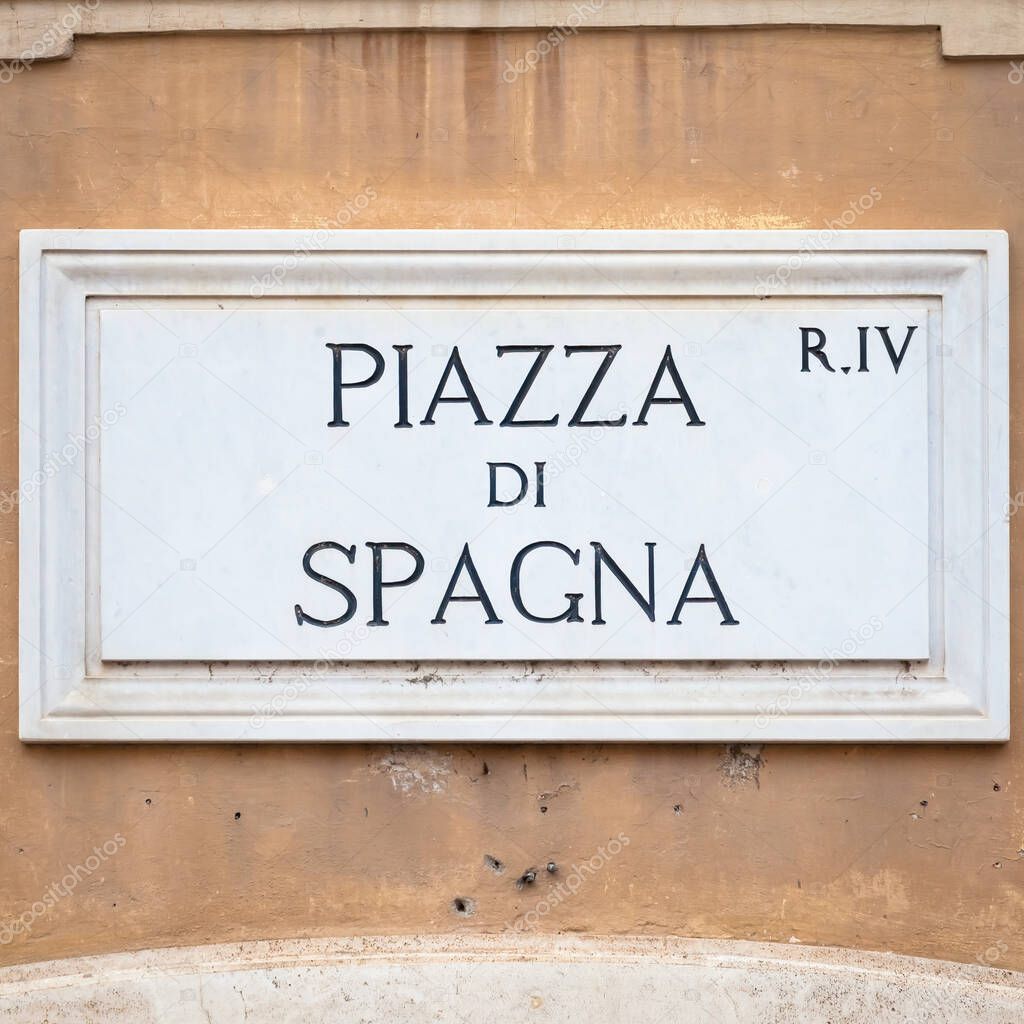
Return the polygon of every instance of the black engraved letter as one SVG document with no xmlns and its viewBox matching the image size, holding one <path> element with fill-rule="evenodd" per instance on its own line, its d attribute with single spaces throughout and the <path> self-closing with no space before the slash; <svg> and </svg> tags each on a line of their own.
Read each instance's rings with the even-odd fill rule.
<svg viewBox="0 0 1024 1024">
<path fill-rule="evenodd" d="M 357 343 L 348 344 L 329 343 L 325 344 L 333 353 L 333 419 L 328 423 L 328 427 L 345 427 L 351 425 L 344 419 L 342 406 L 343 390 L 347 388 L 363 388 L 371 386 L 381 379 L 385 366 L 384 359 L 380 352 L 371 346 Z M 374 368 L 370 375 L 362 380 L 345 382 L 342 373 L 342 355 L 344 351 L 361 352 L 371 357 L 374 363 Z"/>
<path fill-rule="evenodd" d="M 634 421 L 634 425 L 647 425 L 646 417 L 652 405 L 659 404 L 683 404 L 689 417 L 687 426 L 702 426 L 706 425 L 699 417 L 681 378 L 673 358 L 671 346 L 667 346 L 638 418 Z M 655 397 L 663 376 L 667 372 L 677 392 L 677 397 Z"/>
<path fill-rule="evenodd" d="M 538 354 L 500 425 L 514 427 L 540 427 L 557 425 L 559 418 L 558 413 L 546 420 L 524 420 L 518 421 L 514 418 L 524 402 L 544 363 L 553 349 L 554 345 L 503 345 L 495 347 L 499 358 L 510 352 L 533 352 Z"/>
<path fill-rule="evenodd" d="M 592 541 L 591 544 L 595 551 L 594 579 L 595 583 L 595 615 L 592 625 L 604 625 L 605 621 L 602 616 L 602 564 L 606 565 L 625 588 L 627 592 L 640 607 L 651 622 L 655 621 L 655 595 L 654 542 L 647 542 L 648 556 L 648 595 L 646 599 L 618 565 L 606 551 L 601 543 Z"/>
<path fill-rule="evenodd" d="M 672 617 L 667 624 L 674 625 L 680 624 L 680 615 L 686 603 L 716 603 L 723 617 L 721 625 L 734 625 L 739 624 L 732 614 L 708 560 L 705 547 L 702 543 L 684 586 Z M 708 597 L 690 597 L 689 594 L 696 577 L 698 570 L 702 570 L 713 596 Z"/>
<path fill-rule="evenodd" d="M 826 343 L 826 337 L 823 331 L 817 328 L 809 327 L 801 327 L 802 357 L 802 365 L 801 372 L 810 372 L 809 356 L 814 355 L 828 371 L 834 373 L 834 368 L 829 364 L 827 356 L 823 350 Z M 810 334 L 816 335 L 818 339 L 815 345 L 810 344 Z"/>
<path fill-rule="evenodd" d="M 615 420 L 586 420 L 582 418 L 586 412 L 617 354 L 621 349 L 621 345 L 566 345 L 565 354 L 567 358 L 578 352 L 604 352 L 605 356 L 595 373 L 578 407 L 569 422 L 568 426 L 596 426 L 619 427 L 626 423 L 626 414 Z"/>
<path fill-rule="evenodd" d="M 371 626 L 386 626 L 390 623 L 383 618 L 382 599 L 383 588 L 403 587 L 412 584 L 421 576 L 424 566 L 423 555 L 414 546 L 400 542 L 383 543 L 379 542 L 366 542 L 372 552 L 373 584 L 373 617 L 366 625 Z M 393 550 L 402 551 L 412 556 L 415 565 L 412 570 L 404 579 L 385 581 L 383 577 L 383 550 Z"/>
<path fill-rule="evenodd" d="M 562 543 L 550 541 L 538 541 L 530 544 L 520 550 L 513 561 L 510 574 L 510 590 L 513 603 L 517 610 L 528 620 L 539 623 L 576 622 L 584 622 L 579 613 L 579 606 L 583 596 L 581 593 L 564 593 L 569 604 L 565 611 L 556 616 L 537 616 L 529 612 L 522 601 L 521 586 L 521 572 L 523 560 L 533 551 L 542 548 L 552 548 L 563 552 L 570 557 L 574 565 L 578 566 L 580 561 L 580 549 L 572 550 Z"/>
<path fill-rule="evenodd" d="M 449 603 L 453 601 L 466 602 L 480 602 L 487 614 L 486 624 L 501 624 L 502 620 L 497 615 L 477 571 L 471 556 L 469 544 L 465 543 L 435 617 L 431 620 L 432 624 L 442 624 L 446 622 L 444 615 Z M 475 590 L 474 595 L 454 596 L 454 591 L 464 569 L 467 573 Z"/>
<path fill-rule="evenodd" d="M 487 425 L 493 421 L 487 419 L 479 399 L 465 369 L 457 346 L 455 346 L 443 372 L 427 411 L 425 418 L 421 421 L 421 425 L 431 425 L 435 422 L 433 417 L 438 405 L 442 403 L 454 404 L 459 403 L 469 403 L 476 416 L 475 425 Z M 464 391 L 462 396 L 441 397 L 450 376 L 454 370 Z"/>
<path fill-rule="evenodd" d="M 356 610 L 357 600 L 349 588 L 335 580 L 313 569 L 311 563 L 313 554 L 326 549 L 341 551 L 351 565 L 355 562 L 356 546 L 346 547 L 334 541 L 323 541 L 315 544 L 308 548 L 303 557 L 302 563 L 304 571 L 310 578 L 339 593 L 345 598 L 347 606 L 345 612 L 336 618 L 325 620 L 308 615 L 298 603 L 293 608 L 299 626 L 307 623 L 320 627 L 331 627 L 343 624 L 352 618 Z"/>
</svg>

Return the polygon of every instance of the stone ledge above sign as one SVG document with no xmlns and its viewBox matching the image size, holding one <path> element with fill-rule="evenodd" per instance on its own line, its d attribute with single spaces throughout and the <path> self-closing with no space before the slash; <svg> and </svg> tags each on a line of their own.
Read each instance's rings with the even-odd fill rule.
<svg viewBox="0 0 1024 1024">
<path fill-rule="evenodd" d="M 435 29 L 563 29 L 574 32 L 584 29 L 612 28 L 761 27 L 806 26 L 814 30 L 835 27 L 940 28 L 945 57 L 1017 56 L 1024 53 L 1024 8 L 1015 0 L 888 0 L 884 3 L 850 5 L 827 0 L 692 0 L 680 4 L 659 0 L 441 0 L 263 0 L 258 4 L 245 0 L 214 4 L 201 0 L 117 0 L 117 4 L 93 0 L 10 0 L 0 18 L 0 61 L 23 62 L 71 57 L 75 36 L 117 34 L 207 32 L 294 32 Z"/>
<path fill-rule="evenodd" d="M 996 741 L 1008 736 L 1008 574 L 1007 239 L 1001 232 L 457 232 L 91 231 L 23 231 L 21 322 L 21 736 L 27 740 L 935 740 Z"/>
</svg>

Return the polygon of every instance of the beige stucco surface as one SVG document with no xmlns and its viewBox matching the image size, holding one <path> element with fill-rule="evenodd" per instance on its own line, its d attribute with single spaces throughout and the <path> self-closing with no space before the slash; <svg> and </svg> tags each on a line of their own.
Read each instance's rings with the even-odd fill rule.
<svg viewBox="0 0 1024 1024">
<path fill-rule="evenodd" d="M 0 937 L 0 963 L 147 947 L 276 937 L 508 929 L 519 919 L 536 931 L 667 934 L 827 944 L 1024 968 L 1024 812 L 1020 792 L 1024 731 L 1005 746 L 494 746 L 29 747 L 17 739 L 17 515 L 0 514 Z M 1024 86 L 1007 61 L 946 62 L 935 30 L 717 30 L 596 31 L 567 38 L 519 77 L 502 72 L 537 45 L 539 32 L 487 33 L 185 36 L 86 38 L 71 61 L 32 64 L 0 88 L 0 471 L 4 493 L 17 489 L 17 229 L 28 227 L 405 227 L 824 228 L 876 190 L 879 197 L 849 225 L 866 228 L 1006 228 L 1014 251 L 1024 222 Z M 49 902 L 44 895 L 106 842 L 112 852 Z M 1020 641 L 1013 635 L 1014 711 L 1020 700 Z M 1018 609 L 1023 566 L 1013 546 L 1013 608 Z M 600 862 L 568 893 L 573 864 Z M 1012 297 L 1014 338 L 1020 333 L 1020 288 Z M 8 937 L 2 927 L 20 914 L 29 924 Z"/>
</svg>

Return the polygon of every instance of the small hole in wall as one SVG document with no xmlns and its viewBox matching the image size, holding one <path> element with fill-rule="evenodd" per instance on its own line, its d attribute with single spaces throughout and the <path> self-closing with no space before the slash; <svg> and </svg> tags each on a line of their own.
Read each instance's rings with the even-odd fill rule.
<svg viewBox="0 0 1024 1024">
<path fill-rule="evenodd" d="M 241 817 L 241 813 L 240 811 L 236 811 L 235 813 L 234 811 L 234 820 L 238 821 Z"/>
<path fill-rule="evenodd" d="M 475 903 L 471 898 L 457 897 L 452 901 L 452 908 L 457 915 L 470 917 L 475 911 Z"/>
<path fill-rule="evenodd" d="M 505 869 L 503 862 L 489 854 L 484 855 L 484 862 L 486 866 L 496 873 L 501 874 Z"/>
</svg>

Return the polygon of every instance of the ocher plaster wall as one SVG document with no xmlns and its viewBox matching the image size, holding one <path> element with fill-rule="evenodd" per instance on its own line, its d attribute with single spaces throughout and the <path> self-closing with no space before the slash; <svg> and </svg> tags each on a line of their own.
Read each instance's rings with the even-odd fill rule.
<svg viewBox="0 0 1024 1024">
<path fill-rule="evenodd" d="M 17 741 L 16 515 L 0 517 L 0 930 L 103 843 L 120 834 L 123 847 L 0 950 L 4 962 L 151 946 L 265 937 L 507 928 L 613 837 L 628 836 L 628 845 L 537 924 L 538 929 L 718 936 L 845 945 L 1024 968 L 1024 807 L 1018 794 L 1024 727 L 1003 747 L 590 746 L 552 747 L 26 747 Z M 330 220 L 366 188 L 377 196 L 350 224 L 362 227 L 535 227 L 821 228 L 874 188 L 882 195 L 855 223 L 864 228 L 1007 228 L 1014 245 L 1024 229 L 1024 85 L 1014 85 L 1006 61 L 950 63 L 940 57 L 936 32 L 792 30 L 582 32 L 510 85 L 501 71 L 537 43 L 538 33 L 117 38 L 82 40 L 72 61 L 35 65 L 0 87 L 0 289 L 0 470 L 3 491 L 17 488 L 17 229 L 24 227 L 306 227 Z M 516 876 L 550 860 L 560 871 L 517 890 Z M 1015 709 L 1020 706 L 1020 642 L 1013 635 Z M 455 913 L 453 899 L 474 900 L 472 917 Z M 1014 608 L 1024 566 L 1014 551 Z M 1015 337 L 1020 333 L 1020 288 L 1013 297 Z"/>
</svg>

